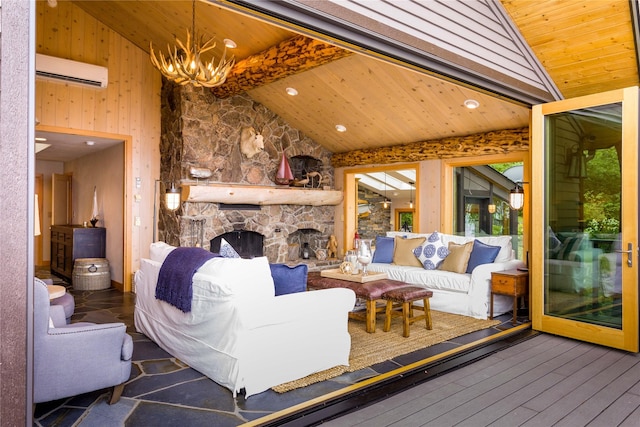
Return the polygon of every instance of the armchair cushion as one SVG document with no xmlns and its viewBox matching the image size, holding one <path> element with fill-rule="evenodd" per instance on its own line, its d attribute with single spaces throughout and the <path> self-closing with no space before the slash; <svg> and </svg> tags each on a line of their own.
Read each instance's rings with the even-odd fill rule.
<svg viewBox="0 0 640 427">
<path fill-rule="evenodd" d="M 285 264 L 270 264 L 271 274 L 274 282 L 275 292 L 276 296 L 293 293 L 306 291 L 308 267 L 306 264 L 302 264 L 292 267 Z"/>
</svg>

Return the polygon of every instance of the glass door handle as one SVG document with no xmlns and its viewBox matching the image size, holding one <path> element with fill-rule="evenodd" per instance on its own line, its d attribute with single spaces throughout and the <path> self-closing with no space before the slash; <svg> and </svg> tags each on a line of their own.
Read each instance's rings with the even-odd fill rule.
<svg viewBox="0 0 640 427">
<path fill-rule="evenodd" d="M 633 248 L 632 243 L 628 243 L 628 250 L 616 250 L 613 252 L 620 253 L 626 253 L 628 257 L 627 260 L 627 265 L 628 267 L 632 267 L 632 258 Z"/>
</svg>

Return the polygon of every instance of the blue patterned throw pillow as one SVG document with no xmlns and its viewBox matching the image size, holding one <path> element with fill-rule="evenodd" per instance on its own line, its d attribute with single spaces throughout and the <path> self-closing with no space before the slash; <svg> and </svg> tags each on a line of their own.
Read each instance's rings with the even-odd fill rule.
<svg viewBox="0 0 640 427">
<path fill-rule="evenodd" d="M 436 231 L 427 238 L 423 245 L 417 247 L 414 251 L 415 256 L 416 256 L 426 270 L 435 270 L 439 264 L 449 253 L 448 248 L 444 245 L 438 232 Z"/>
<path fill-rule="evenodd" d="M 240 256 L 234 248 L 223 238 L 222 238 L 220 242 L 220 253 L 219 251 L 220 256 L 224 257 L 225 258 L 240 258 Z"/>
</svg>

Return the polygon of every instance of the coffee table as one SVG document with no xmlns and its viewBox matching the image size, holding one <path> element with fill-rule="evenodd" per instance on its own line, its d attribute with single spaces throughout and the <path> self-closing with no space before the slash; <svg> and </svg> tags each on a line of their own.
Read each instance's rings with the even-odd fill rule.
<svg viewBox="0 0 640 427">
<path fill-rule="evenodd" d="M 316 289 L 345 288 L 353 290 L 357 298 L 365 299 L 366 309 L 364 316 L 360 313 L 356 312 L 351 312 L 349 317 L 365 320 L 365 328 L 368 333 L 374 333 L 376 326 L 376 313 L 384 311 L 384 306 L 377 308 L 376 301 L 381 299 L 382 295 L 388 291 L 409 286 L 409 284 L 401 281 L 387 279 L 383 279 L 362 283 L 327 277 L 322 277 L 320 272 L 311 272 L 308 274 L 307 285 L 307 289 Z"/>
</svg>

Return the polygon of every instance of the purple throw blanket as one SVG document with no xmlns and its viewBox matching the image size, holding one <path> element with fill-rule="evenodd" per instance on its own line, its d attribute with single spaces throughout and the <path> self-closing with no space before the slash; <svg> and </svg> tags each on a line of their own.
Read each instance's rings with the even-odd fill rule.
<svg viewBox="0 0 640 427">
<path fill-rule="evenodd" d="M 193 247 L 177 247 L 167 256 L 160 269 L 155 295 L 157 299 L 165 301 L 186 313 L 191 311 L 192 295 L 193 297 L 192 280 L 193 276 L 199 267 L 203 265 L 206 261 L 214 257 L 214 254 L 201 248 Z"/>
</svg>

